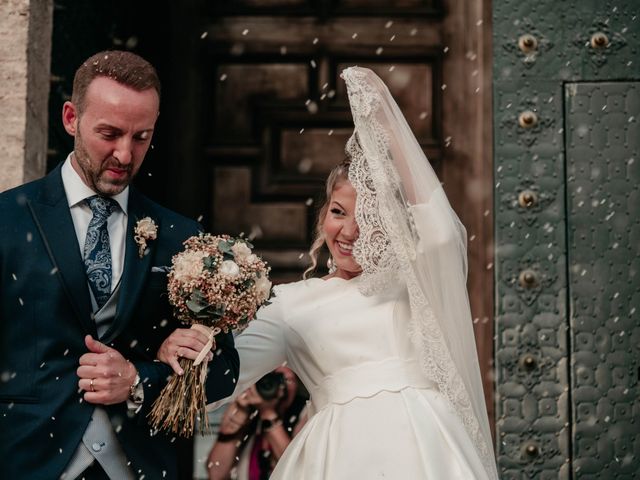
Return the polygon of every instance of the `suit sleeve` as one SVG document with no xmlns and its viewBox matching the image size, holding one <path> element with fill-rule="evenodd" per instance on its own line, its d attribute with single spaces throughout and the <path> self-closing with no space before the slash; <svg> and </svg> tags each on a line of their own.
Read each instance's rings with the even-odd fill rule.
<svg viewBox="0 0 640 480">
<path fill-rule="evenodd" d="M 206 396 L 208 402 L 212 402 L 228 396 L 232 394 L 235 388 L 240 368 L 239 354 L 234 345 L 233 335 L 230 333 L 216 336 L 216 349 L 213 360 L 208 365 L 209 369 L 206 382 Z"/>
</svg>

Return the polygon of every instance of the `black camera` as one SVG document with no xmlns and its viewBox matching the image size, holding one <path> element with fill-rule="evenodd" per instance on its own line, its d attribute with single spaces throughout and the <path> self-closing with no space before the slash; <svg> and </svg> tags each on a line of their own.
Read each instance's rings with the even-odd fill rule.
<svg viewBox="0 0 640 480">
<path fill-rule="evenodd" d="M 285 387 L 286 392 L 286 380 L 284 374 L 277 372 L 271 372 L 262 377 L 255 385 L 257 392 L 264 401 L 272 400 L 280 396 L 280 391 L 281 387 Z"/>
</svg>

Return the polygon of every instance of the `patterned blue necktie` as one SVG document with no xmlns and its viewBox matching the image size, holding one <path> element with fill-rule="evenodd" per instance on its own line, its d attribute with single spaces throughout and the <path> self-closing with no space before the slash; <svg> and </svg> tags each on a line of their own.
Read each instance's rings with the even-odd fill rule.
<svg viewBox="0 0 640 480">
<path fill-rule="evenodd" d="M 109 216 L 119 207 L 114 199 L 95 196 L 85 199 L 92 211 L 93 215 L 88 227 L 84 248 L 84 262 L 88 280 L 99 310 L 104 305 L 111 295 L 112 272 L 112 261 L 107 223 Z"/>
</svg>

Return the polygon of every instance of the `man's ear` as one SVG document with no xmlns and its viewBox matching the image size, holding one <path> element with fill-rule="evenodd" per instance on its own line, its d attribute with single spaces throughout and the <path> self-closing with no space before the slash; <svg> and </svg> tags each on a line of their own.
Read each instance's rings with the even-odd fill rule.
<svg viewBox="0 0 640 480">
<path fill-rule="evenodd" d="M 79 118 L 77 108 L 72 102 L 66 101 L 63 106 L 62 113 L 62 117 L 63 125 L 65 129 L 70 135 L 75 136 L 77 132 L 78 126 L 78 120 Z"/>
</svg>

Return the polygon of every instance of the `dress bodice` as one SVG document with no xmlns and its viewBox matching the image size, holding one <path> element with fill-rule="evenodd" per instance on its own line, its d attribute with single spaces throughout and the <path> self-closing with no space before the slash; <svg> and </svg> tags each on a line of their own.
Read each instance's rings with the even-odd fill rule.
<svg viewBox="0 0 640 480">
<path fill-rule="evenodd" d="M 358 279 L 346 280 L 335 278 L 325 280 L 314 278 L 277 287 L 273 304 L 261 310 L 259 315 L 237 339 L 237 345 L 244 357 L 255 368 L 247 369 L 243 368 L 237 391 L 241 391 L 276 366 L 285 363 L 294 370 L 310 393 L 314 410 L 319 410 L 329 403 L 343 403 L 357 397 L 369 397 L 382 390 L 398 391 L 408 386 L 420 388 L 433 387 L 420 371 L 415 352 L 408 335 L 408 302 L 404 288 L 399 287 L 383 295 L 365 296 L 358 291 Z M 264 348 L 266 338 L 270 340 L 271 348 Z M 250 361 L 254 354 L 263 361 Z"/>
</svg>

